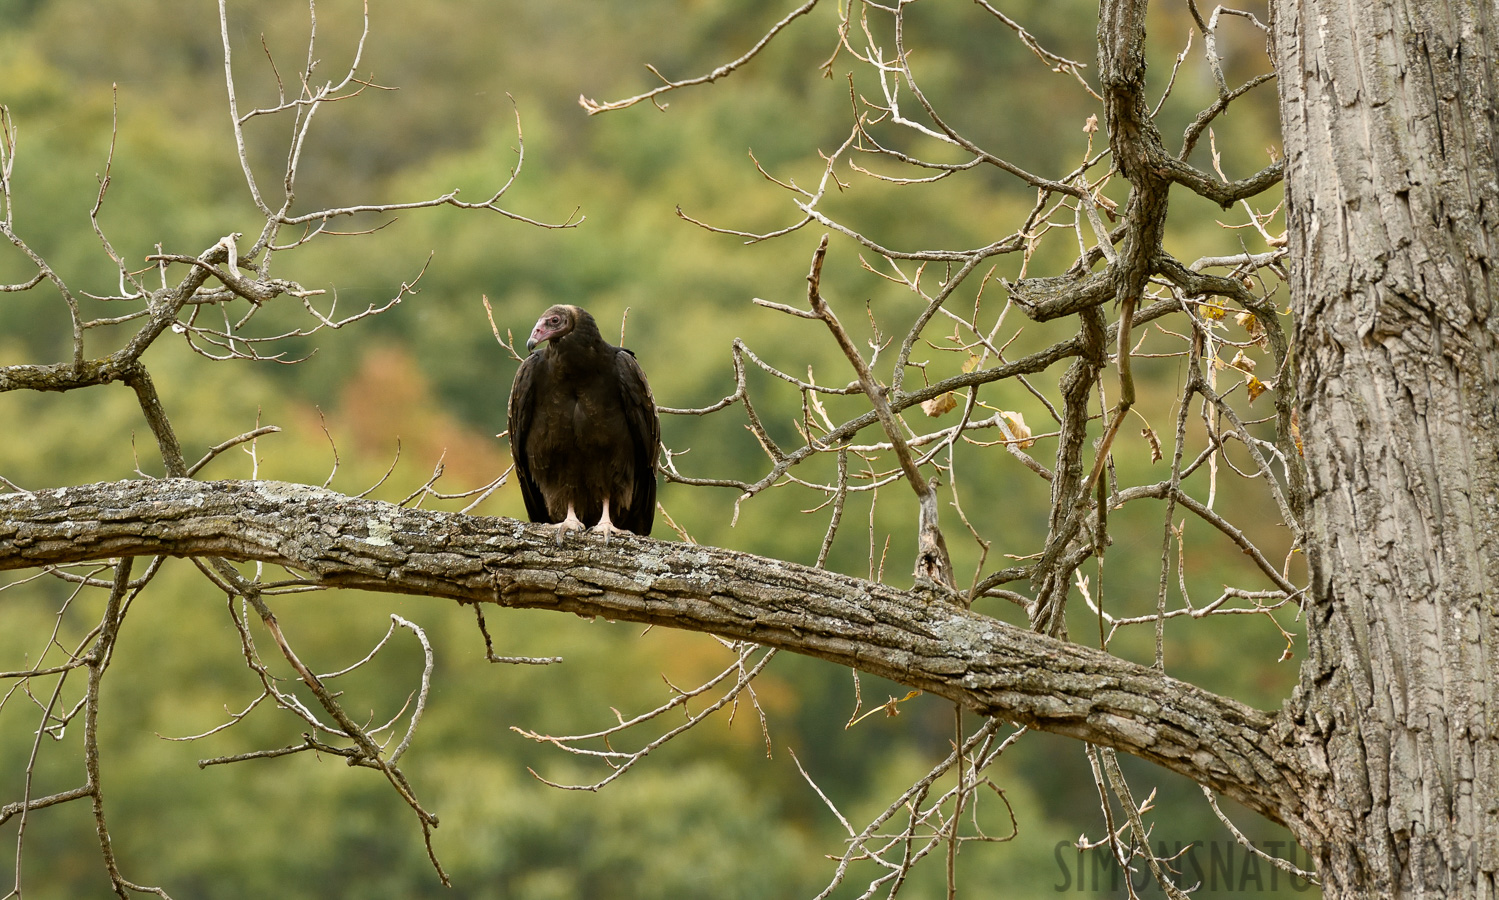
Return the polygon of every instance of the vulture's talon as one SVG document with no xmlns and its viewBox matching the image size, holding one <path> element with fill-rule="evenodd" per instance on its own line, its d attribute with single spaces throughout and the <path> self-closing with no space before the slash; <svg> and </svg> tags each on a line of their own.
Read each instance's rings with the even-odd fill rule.
<svg viewBox="0 0 1499 900">
<path fill-rule="evenodd" d="M 564 521 L 547 526 L 555 531 L 556 542 L 559 547 L 563 545 L 566 533 L 571 531 L 582 532 L 587 530 L 586 526 L 570 511 L 568 516 Z"/>
<path fill-rule="evenodd" d="M 601 521 L 591 529 L 592 533 L 598 534 L 603 536 L 605 546 L 607 547 L 611 535 L 625 535 L 634 536 L 632 532 L 615 526 L 606 519 Z"/>
<path fill-rule="evenodd" d="M 605 497 L 603 504 L 602 512 L 598 522 L 590 531 L 603 536 L 606 548 L 612 534 L 634 534 L 628 530 L 615 525 L 611 520 L 608 497 Z"/>
</svg>

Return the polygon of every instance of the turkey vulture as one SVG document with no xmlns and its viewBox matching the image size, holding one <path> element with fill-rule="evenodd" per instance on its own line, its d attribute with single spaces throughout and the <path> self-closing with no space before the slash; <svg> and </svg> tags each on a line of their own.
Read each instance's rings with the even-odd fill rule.
<svg viewBox="0 0 1499 900">
<path fill-rule="evenodd" d="M 645 376 L 632 351 L 605 343 L 592 316 L 579 306 L 555 305 L 540 316 L 527 342 L 528 355 L 517 371 L 508 403 L 509 432 L 516 473 L 531 522 L 554 523 L 559 544 L 568 531 L 592 530 L 605 536 L 626 532 L 648 536 L 653 525 L 656 489 L 655 468 L 659 442 L 659 418 Z"/>
</svg>

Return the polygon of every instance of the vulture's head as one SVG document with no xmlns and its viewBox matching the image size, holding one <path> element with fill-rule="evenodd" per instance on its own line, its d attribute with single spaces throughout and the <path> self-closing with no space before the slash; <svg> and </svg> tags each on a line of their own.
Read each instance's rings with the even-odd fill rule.
<svg viewBox="0 0 1499 900">
<path fill-rule="evenodd" d="M 572 333 L 581 327 L 586 332 L 593 323 L 591 314 L 577 306 L 558 304 L 546 310 L 536 323 L 526 344 L 528 352 L 544 341 L 560 339 Z"/>
</svg>

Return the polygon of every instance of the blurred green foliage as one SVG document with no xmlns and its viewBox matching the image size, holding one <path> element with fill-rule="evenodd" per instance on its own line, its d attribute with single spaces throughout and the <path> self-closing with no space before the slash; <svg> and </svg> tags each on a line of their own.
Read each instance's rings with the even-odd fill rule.
<svg viewBox="0 0 1499 900">
<path fill-rule="evenodd" d="M 756 172 L 747 151 L 778 178 L 816 183 L 824 150 L 847 137 L 851 59 L 836 57 L 827 80 L 817 70 L 834 48 L 834 9 L 820 8 L 734 77 L 621 112 L 587 118 L 575 98 L 613 99 L 650 88 L 649 61 L 670 77 L 693 76 L 741 53 L 783 12 L 749 1 L 374 3 L 362 70 L 381 87 L 321 112 L 300 176 L 298 208 L 427 197 L 459 187 L 468 201 L 488 196 L 516 163 L 515 109 L 524 128 L 525 166 L 505 208 L 554 223 L 581 209 L 581 228 L 549 231 L 451 207 L 410 213 L 372 235 L 324 238 L 284 258 L 279 275 L 335 293 L 344 315 L 389 298 L 432 259 L 416 294 L 382 317 L 287 343 L 300 365 L 212 363 L 165 339 L 147 358 L 189 456 L 263 422 L 285 430 L 215 461 L 201 476 L 323 482 L 355 494 L 381 479 L 400 441 L 400 461 L 376 497 L 403 498 L 444 458 L 448 491 L 484 484 L 507 465 L 503 407 L 515 364 L 493 341 L 480 298 L 489 296 L 500 328 L 523 336 L 546 304 L 579 301 L 639 353 L 661 405 L 699 407 L 732 391 L 728 348 L 736 336 L 783 370 L 846 381 L 835 346 L 798 321 L 749 305 L 752 297 L 799 304 L 816 231 L 754 246 L 688 225 L 674 211 L 743 231 L 780 228 L 798 218 L 786 195 Z M 257 693 L 221 597 L 184 561 L 175 561 L 130 613 L 105 689 L 103 780 L 115 845 L 128 877 L 189 897 L 783 897 L 815 894 L 843 845 L 841 827 L 799 775 L 788 749 L 858 827 L 949 749 L 952 708 L 925 696 L 845 730 L 854 703 L 850 674 L 815 660 L 780 656 L 757 687 L 773 739 L 770 759 L 752 710 L 696 728 L 599 793 L 554 791 L 528 775 L 588 783 L 604 775 L 510 731 L 511 724 L 551 733 L 594 729 L 664 701 L 667 687 L 706 677 L 732 660 L 711 638 L 533 613 L 490 613 L 499 654 L 564 655 L 566 663 L 542 668 L 488 666 L 471 612 L 429 600 L 323 593 L 280 599 L 276 610 L 303 657 L 329 672 L 362 657 L 399 613 L 428 630 L 439 660 L 426 719 L 404 764 L 423 803 L 442 817 L 435 844 L 456 886 L 439 888 L 412 815 L 376 774 L 307 755 L 198 770 L 196 760 L 298 742 L 299 721 L 261 708 L 234 728 L 193 743 L 160 740 L 213 729 Z M 101 224 L 128 261 L 156 251 L 196 254 L 229 231 L 258 231 L 229 130 L 216 14 L 210 3 L 0 0 L 0 97 L 19 126 L 15 226 L 77 291 L 114 294 L 118 278 L 88 226 L 118 107 L 117 142 Z M 1086 149 L 1083 121 L 1096 109 L 1069 76 L 1050 72 L 973 4 L 926 3 L 912 14 L 926 91 L 960 128 L 1039 172 L 1072 167 Z M 993 769 L 1020 829 L 1008 844 L 966 846 L 959 860 L 965 897 L 1022 896 L 1056 888 L 1061 843 L 1104 827 L 1081 746 L 1031 734 Z M 30 488 L 161 474 L 129 391 L 109 387 L 59 396 L 0 394 L 0 474 Z M 856 181 L 829 207 L 890 246 L 978 246 L 1013 228 L 1034 197 L 988 174 L 922 189 Z M 1169 623 L 1168 671 L 1261 707 L 1278 704 L 1296 677 L 1278 630 L 1257 616 Z M 828 514 L 800 515 L 822 498 L 774 489 L 733 511 L 733 492 L 662 486 L 664 507 L 696 540 L 804 562 L 814 560 Z M 1047 485 L 994 449 L 960 447 L 965 512 L 981 532 L 1001 537 L 987 561 L 1040 546 L 1048 500 Z M 27 817 L 23 880 L 27 898 L 101 896 L 107 889 L 88 808 L 74 803 Z M 230 6 L 241 109 L 276 98 L 264 43 L 288 87 L 306 52 L 307 5 L 281 0 Z M 36 661 L 56 622 L 64 645 L 95 623 L 103 599 L 62 585 L 45 579 L 0 595 L 0 670 Z M 829 566 L 861 575 L 880 564 L 897 584 L 910 569 L 911 498 L 891 487 L 871 514 L 868 495 L 852 497 Z M 688 474 L 759 478 L 765 461 L 737 410 L 716 418 L 667 417 L 662 431 Z M 1132 506 L 1114 517 L 1108 593 L 1122 615 L 1154 610 L 1161 546 L 1160 508 Z M 0 363 L 55 361 L 67 354 L 67 314 L 46 287 L 0 297 Z M 835 241 L 823 283 L 848 324 L 869 338 L 860 304 L 892 322 L 916 308 L 909 292 L 861 268 L 855 245 Z M 1157 838 L 1170 842 L 1229 838 L 1190 782 L 1126 760 L 1138 797 L 1159 788 Z M 422 655 L 402 631 L 383 656 L 343 684 L 348 709 L 388 718 L 415 687 Z M 1094 5 L 1020 0 L 1005 8 L 1058 54 L 1092 63 Z M 1232 178 L 1257 170 L 1278 138 L 1269 88 L 1220 123 L 1217 147 Z M 38 710 L 18 695 L 0 711 L 0 803 L 21 797 Z M 1189 521 L 1187 588 L 1200 603 L 1244 573 L 1236 548 Z M 1240 249 L 1220 210 L 1178 198 L 1169 247 L 1184 258 Z M 319 4 L 319 76 L 335 79 L 354 54 L 359 4 Z M 1144 415 L 1169 447 L 1178 361 L 1139 362 Z M 1283 553 L 1287 542 L 1263 493 L 1224 479 L 1219 505 L 1242 512 L 1253 539 Z M 76 725 L 57 744 L 43 739 L 33 796 L 81 783 Z M 1215 94 L 1199 55 L 1192 56 L 1161 119 L 1175 135 Z M 250 156 L 265 189 L 277 184 L 286 128 L 252 122 Z M 771 433 L 791 442 L 800 400 L 752 370 Z M 1157 78 L 1164 78 L 1190 27 L 1174 6 L 1152 21 Z M 1231 82 L 1264 68 L 1264 52 L 1248 28 L 1223 45 Z M 991 397 L 1044 431 L 1045 409 L 1016 386 Z M 1057 273 L 1076 249 L 1064 239 L 1037 252 L 1030 274 Z M 267 334 L 307 324 L 301 309 L 284 302 L 260 314 Z M 1115 640 L 1115 653 L 1149 662 L 1154 636 L 1136 630 Z M 1121 479 L 1154 477 L 1140 438 L 1121 457 Z M 942 867 L 920 868 L 903 896 L 942 896 Z M 964 579 L 981 554 L 954 521 L 948 535 Z M 1022 353 L 1068 334 L 1065 323 L 1029 327 L 1014 347 Z M 31 277 L 24 258 L 0 251 L 0 283 Z M 517 516 L 523 508 L 508 486 L 478 511 Z M 1225 804 L 1256 839 L 1284 839 L 1283 833 Z M 997 802 L 982 813 L 989 834 L 1010 834 L 1009 815 Z M 865 708 L 905 690 L 865 677 Z M 929 353 L 931 380 L 955 373 L 962 358 Z M 1073 634 L 1090 635 L 1094 619 L 1077 601 Z M 12 881 L 15 854 L 0 853 L 0 886 Z M 985 611 L 1018 623 L 1018 612 L 994 602 Z M 81 676 L 64 687 L 65 703 L 78 700 Z"/>
</svg>

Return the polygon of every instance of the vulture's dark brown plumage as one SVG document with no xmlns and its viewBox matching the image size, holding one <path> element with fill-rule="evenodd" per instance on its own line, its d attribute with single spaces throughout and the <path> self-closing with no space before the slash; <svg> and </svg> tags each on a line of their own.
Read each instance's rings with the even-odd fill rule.
<svg viewBox="0 0 1499 900">
<path fill-rule="evenodd" d="M 621 530 L 648 536 L 654 520 L 656 487 L 655 468 L 659 442 L 659 419 L 644 373 L 631 351 L 605 343 L 591 314 L 575 305 L 556 305 L 544 312 L 527 341 L 528 356 L 517 371 L 509 399 L 509 434 L 517 476 L 531 521 L 556 524 L 559 543 L 567 531 L 590 527 L 606 536 Z"/>
</svg>

